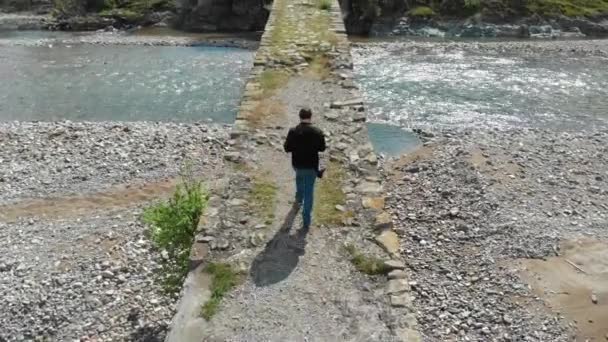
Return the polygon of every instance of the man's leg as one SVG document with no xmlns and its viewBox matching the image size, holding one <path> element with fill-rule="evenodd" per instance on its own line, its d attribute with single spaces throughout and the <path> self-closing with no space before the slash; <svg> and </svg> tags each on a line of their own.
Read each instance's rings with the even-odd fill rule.
<svg viewBox="0 0 608 342">
<path fill-rule="evenodd" d="M 303 220 L 303 228 L 309 228 L 311 221 L 311 216 L 313 207 L 314 191 L 314 186 L 317 175 L 316 174 L 316 170 L 310 169 L 302 170 L 304 174 L 303 211 L 302 210 Z"/>
<path fill-rule="evenodd" d="M 297 204 L 301 205 L 303 201 L 304 188 L 305 182 L 305 178 L 302 169 L 295 169 L 296 175 L 296 195 L 295 199 Z"/>
</svg>

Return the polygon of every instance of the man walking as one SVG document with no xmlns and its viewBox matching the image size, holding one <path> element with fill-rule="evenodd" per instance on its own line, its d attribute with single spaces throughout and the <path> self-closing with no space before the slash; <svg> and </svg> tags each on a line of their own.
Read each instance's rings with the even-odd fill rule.
<svg viewBox="0 0 608 342">
<path fill-rule="evenodd" d="M 315 181 L 319 171 L 319 159 L 318 152 L 323 152 L 326 148 L 324 134 L 320 129 L 312 125 L 311 121 L 312 117 L 312 111 L 308 108 L 304 108 L 299 111 L 300 124 L 290 129 L 284 145 L 284 151 L 292 153 L 292 164 L 296 173 L 296 203 L 302 207 L 303 229 L 309 229 L 311 222 L 311 215 L 313 206 L 314 188 Z"/>
</svg>

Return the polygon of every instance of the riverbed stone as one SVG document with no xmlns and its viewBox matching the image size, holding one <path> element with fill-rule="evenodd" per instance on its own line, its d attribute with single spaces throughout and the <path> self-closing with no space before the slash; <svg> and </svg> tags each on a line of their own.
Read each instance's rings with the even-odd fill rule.
<svg viewBox="0 0 608 342">
<path fill-rule="evenodd" d="M 400 243 L 399 239 L 397 235 L 394 231 L 390 230 L 384 230 L 383 232 L 376 236 L 375 240 L 385 251 L 391 255 L 398 254 L 400 247 Z"/>
<path fill-rule="evenodd" d="M 379 211 L 383 209 L 385 205 L 385 198 L 383 197 L 363 197 L 362 200 L 362 204 L 364 208 L 369 209 L 374 209 Z"/>
<path fill-rule="evenodd" d="M 384 230 L 392 228 L 393 224 L 391 215 L 387 212 L 380 212 L 375 218 L 374 228 L 378 230 Z M 386 233 L 383 237 L 383 241 L 388 242 L 391 246 L 395 243 L 396 236 L 393 231 L 393 233 Z"/>
</svg>

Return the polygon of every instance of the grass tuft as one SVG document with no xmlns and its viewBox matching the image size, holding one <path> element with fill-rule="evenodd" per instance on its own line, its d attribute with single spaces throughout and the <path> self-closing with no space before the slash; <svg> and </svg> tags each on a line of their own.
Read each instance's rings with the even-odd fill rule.
<svg viewBox="0 0 608 342">
<path fill-rule="evenodd" d="M 208 198 L 207 193 L 203 191 L 201 182 L 185 177 L 181 184 L 177 186 L 171 198 L 167 201 L 156 204 L 146 209 L 143 215 L 143 219 L 150 227 L 151 240 L 157 248 L 166 252 L 168 257 L 163 261 L 159 275 L 161 283 L 165 291 L 172 294 L 178 293 L 188 272 L 190 251 L 199 220 L 207 203 Z"/>
<path fill-rule="evenodd" d="M 263 92 L 264 97 L 272 96 L 276 90 L 285 85 L 288 81 L 290 76 L 286 71 L 278 70 L 265 70 L 260 74 L 259 78 L 260 86 Z"/>
<path fill-rule="evenodd" d="M 385 274 L 389 272 L 389 269 L 384 266 L 384 262 L 380 259 L 375 257 L 366 256 L 359 252 L 357 250 L 355 246 L 351 244 L 349 244 L 344 247 L 344 249 L 350 256 L 350 260 L 358 271 L 370 275 L 374 275 Z"/>
<path fill-rule="evenodd" d="M 340 164 L 331 162 L 328 166 L 324 177 L 319 182 L 319 184 L 315 192 L 314 209 L 315 223 L 321 225 L 336 225 L 341 224 L 346 213 L 340 211 L 336 209 L 336 205 L 343 205 L 345 202 L 345 195 L 342 190 L 342 186 L 345 175 L 345 172 Z"/>
<path fill-rule="evenodd" d="M 207 320 L 210 320 L 215 314 L 224 295 L 241 282 L 240 276 L 229 264 L 221 263 L 210 263 L 204 270 L 213 277 L 211 287 L 212 296 L 201 308 L 201 316 Z"/>
<path fill-rule="evenodd" d="M 275 217 L 276 200 L 278 188 L 276 184 L 260 174 L 253 179 L 249 200 L 250 207 L 254 209 L 257 214 L 263 219 L 266 224 L 271 224 Z"/>
<path fill-rule="evenodd" d="M 322 55 L 316 55 L 312 60 L 309 65 L 308 73 L 312 78 L 320 80 L 324 80 L 330 76 L 330 64 L 329 60 L 326 56 Z"/>
<path fill-rule="evenodd" d="M 268 121 L 267 119 L 275 117 L 279 117 L 286 114 L 286 106 L 280 101 L 272 99 L 263 99 L 258 102 L 247 118 L 248 121 L 254 126 L 261 126 L 265 122 L 271 123 L 272 121 Z"/>
</svg>

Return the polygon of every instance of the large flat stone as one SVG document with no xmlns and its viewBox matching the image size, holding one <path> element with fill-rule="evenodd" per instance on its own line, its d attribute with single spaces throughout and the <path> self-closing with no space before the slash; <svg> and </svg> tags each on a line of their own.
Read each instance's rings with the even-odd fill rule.
<svg viewBox="0 0 608 342">
<path fill-rule="evenodd" d="M 402 262 L 398 260 L 388 260 L 384 262 L 384 265 L 387 269 L 392 270 L 398 269 L 400 270 L 404 270 L 405 268 L 405 264 Z"/>
<path fill-rule="evenodd" d="M 383 209 L 385 205 L 385 201 L 384 197 L 363 197 L 362 200 L 362 204 L 364 208 L 369 209 L 374 209 L 379 211 Z"/>
<path fill-rule="evenodd" d="M 410 328 L 400 328 L 395 331 L 398 341 L 407 342 L 420 342 L 423 340 L 422 339 L 418 331 L 415 330 Z"/>
<path fill-rule="evenodd" d="M 376 242 L 388 253 L 392 255 L 399 252 L 400 244 L 399 239 L 397 235 L 394 231 L 390 230 L 385 230 L 375 238 Z"/>
<path fill-rule="evenodd" d="M 391 295 L 390 300 L 392 306 L 395 307 L 406 307 L 408 308 L 412 306 L 412 298 L 410 294 L 406 292 L 401 294 L 395 295 Z"/>
<path fill-rule="evenodd" d="M 388 212 L 381 212 L 381 213 L 377 215 L 375 219 L 374 228 L 379 230 L 388 229 L 392 228 L 393 224 L 392 222 L 392 218 Z"/>
<path fill-rule="evenodd" d="M 390 279 L 387 284 L 386 293 L 390 295 L 394 295 L 404 293 L 410 291 L 410 287 L 406 280 L 404 279 Z"/>
<path fill-rule="evenodd" d="M 330 108 L 341 108 L 351 106 L 359 105 L 363 105 L 363 100 L 360 98 L 356 98 L 358 99 L 354 99 L 343 101 L 338 101 L 331 103 Z"/>
<path fill-rule="evenodd" d="M 391 279 L 405 279 L 407 278 L 407 274 L 405 271 L 398 269 L 397 269 L 390 271 L 388 274 L 388 278 Z"/>
<path fill-rule="evenodd" d="M 376 195 L 382 192 L 382 186 L 378 183 L 365 181 L 361 183 L 356 187 L 356 191 L 359 193 L 367 195 Z"/>
</svg>

